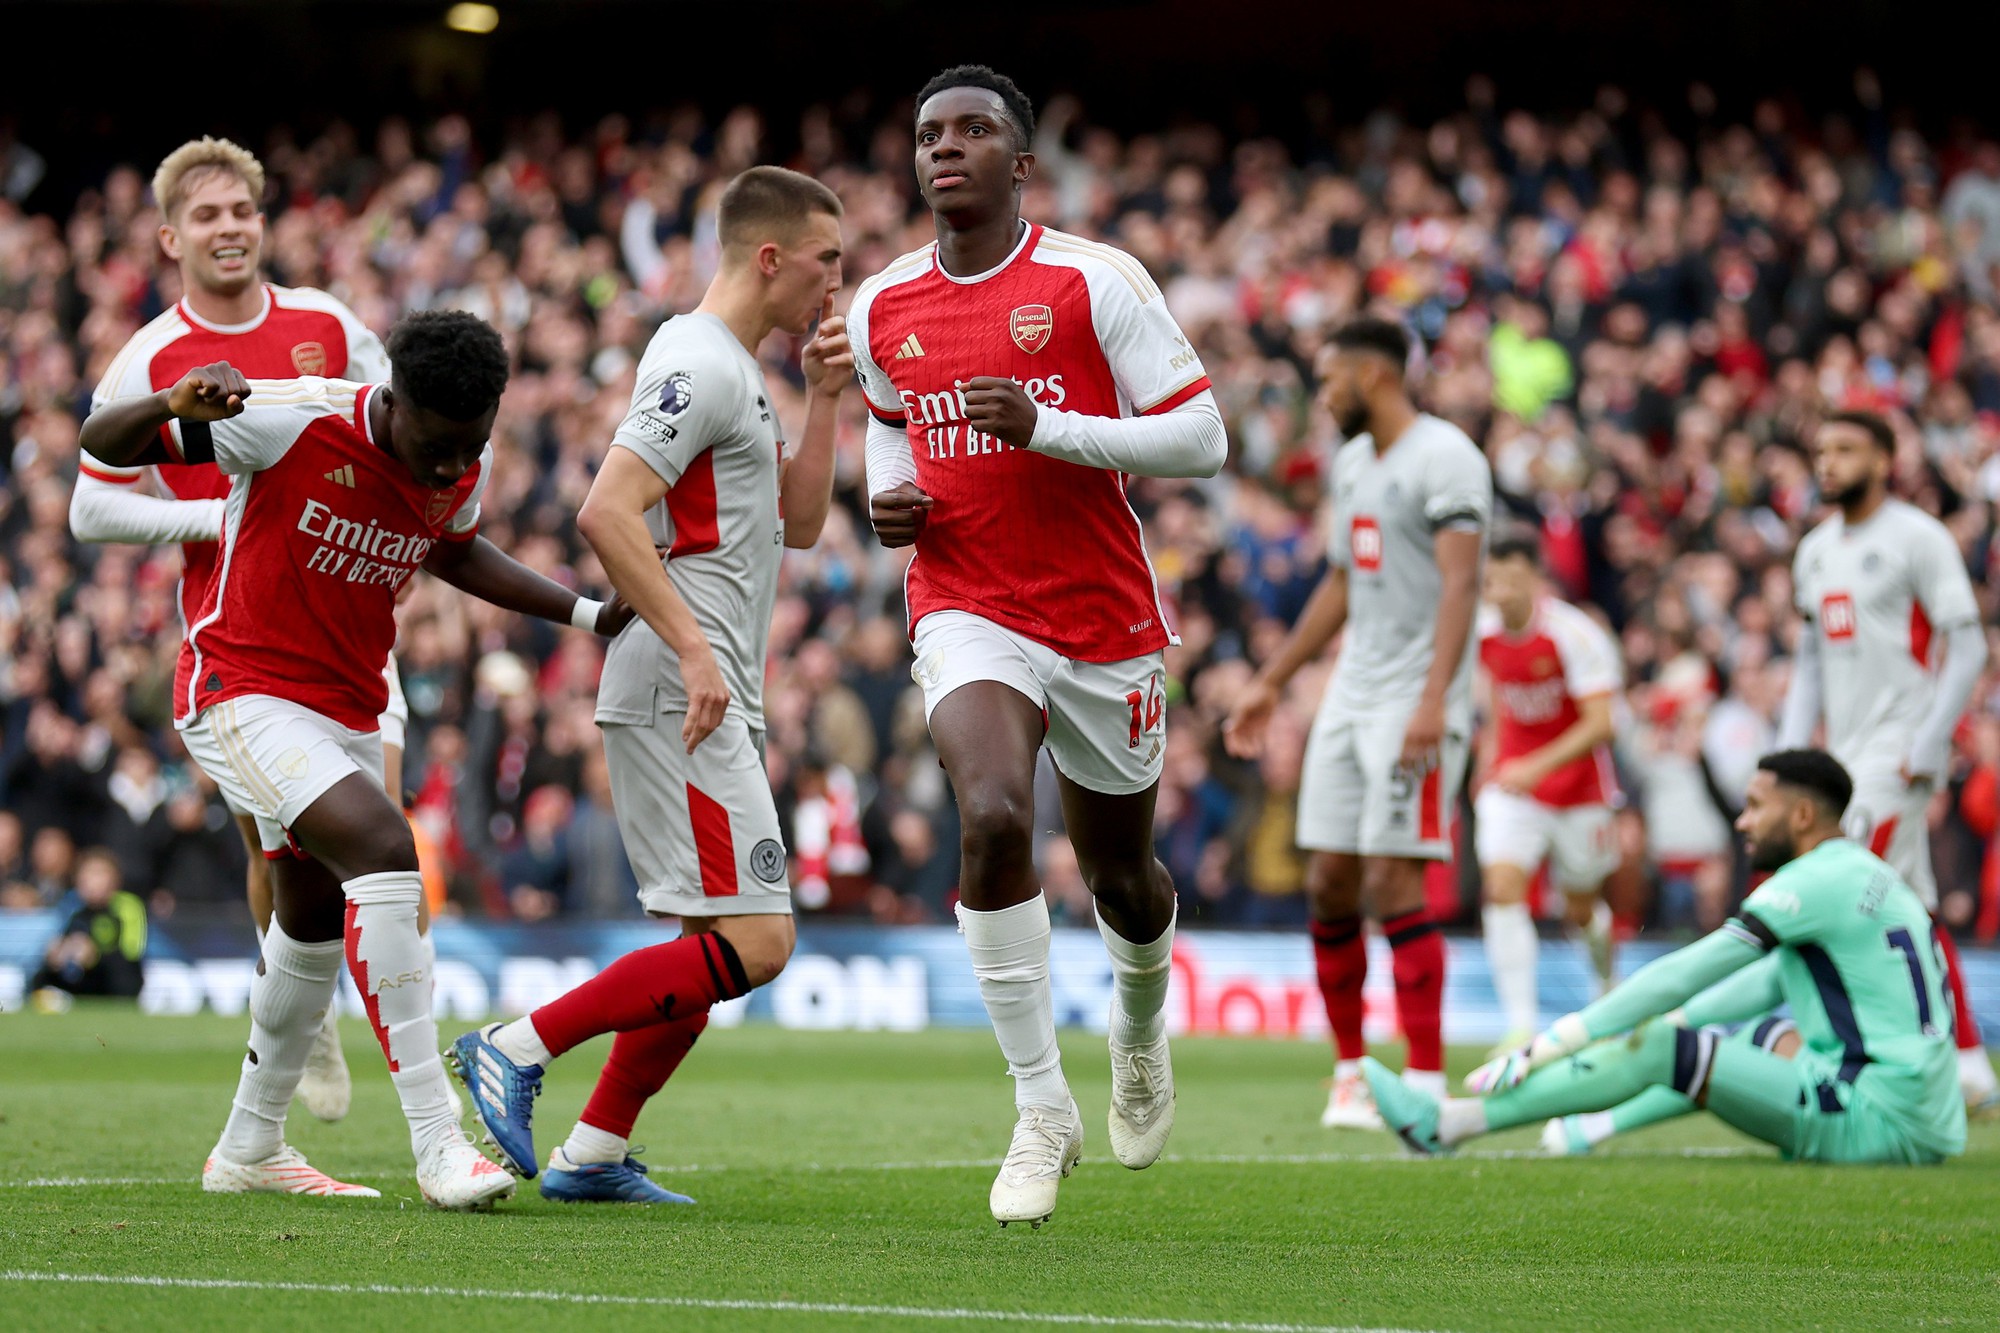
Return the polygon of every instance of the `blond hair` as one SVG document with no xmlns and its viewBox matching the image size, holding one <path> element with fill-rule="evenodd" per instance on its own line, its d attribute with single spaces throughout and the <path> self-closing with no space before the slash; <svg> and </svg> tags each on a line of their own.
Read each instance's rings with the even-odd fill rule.
<svg viewBox="0 0 2000 1333">
<path fill-rule="evenodd" d="M 834 192 L 814 178 L 777 166 L 757 166 L 744 171 L 725 189 L 718 207 L 718 237 L 725 247 L 756 245 L 773 240 L 788 244 L 795 240 L 806 219 L 816 212 L 839 218 L 843 208 Z"/>
<path fill-rule="evenodd" d="M 203 176 L 216 172 L 226 172 L 240 179 L 247 187 L 255 203 L 261 208 L 265 185 L 265 170 L 253 154 L 230 140 L 205 136 L 183 144 L 161 162 L 153 177 L 152 190 L 163 217 L 171 223 L 184 205 L 194 183 Z"/>
</svg>

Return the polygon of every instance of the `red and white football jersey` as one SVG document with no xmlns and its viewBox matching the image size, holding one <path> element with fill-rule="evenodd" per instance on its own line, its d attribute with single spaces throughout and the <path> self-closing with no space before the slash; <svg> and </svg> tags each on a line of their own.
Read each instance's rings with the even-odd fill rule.
<svg viewBox="0 0 2000 1333">
<path fill-rule="evenodd" d="M 1523 757 L 1552 742 L 1580 718 L 1579 700 L 1614 693 L 1622 687 L 1622 672 L 1616 649 L 1607 633 L 1582 611 L 1556 599 L 1541 600 L 1527 629 L 1518 635 L 1508 631 L 1492 607 L 1482 607 L 1479 623 L 1479 660 L 1488 677 L 1496 725 L 1498 763 Z M 1542 804 L 1559 808 L 1617 803 L 1621 798 L 1609 749 L 1601 746 L 1550 774 L 1531 795 Z"/>
<path fill-rule="evenodd" d="M 200 319 L 183 299 L 137 332 L 113 359 L 93 394 L 93 412 L 115 399 L 157 393 L 199 366 L 225 360 L 250 379 L 281 379 L 299 376 L 328 376 L 360 382 L 386 382 L 391 371 L 381 341 L 339 300 L 317 289 L 265 286 L 263 310 L 256 319 L 237 325 L 216 325 Z M 220 499 L 229 494 L 230 481 L 213 465 L 165 465 L 152 469 L 162 496 L 182 500 Z M 183 543 L 182 614 L 186 625 L 202 605 L 220 552 L 217 542 Z M 114 467 L 85 455 L 80 468 L 98 481 L 135 486 L 145 469 Z"/>
<path fill-rule="evenodd" d="M 861 380 L 877 420 L 907 432 L 920 488 L 934 499 L 906 578 L 911 627 L 932 611 L 951 609 L 979 615 L 1073 659 L 1106 663 L 1142 656 L 1174 642 L 1123 474 L 1062 461 L 976 432 L 967 425 L 960 387 L 975 376 L 1012 377 L 1038 405 L 1090 415 L 1118 418 L 1169 411 L 1211 387 L 1204 368 L 1139 261 L 1114 248 L 1031 224 L 1012 254 L 989 273 L 961 279 L 943 271 L 933 244 L 893 262 L 858 290 L 847 319 Z"/>
<path fill-rule="evenodd" d="M 351 730 L 373 731 L 389 699 L 382 666 L 396 641 L 395 596 L 439 541 L 469 541 L 477 530 L 480 498 L 490 471 L 491 447 L 453 487 L 435 490 L 420 484 L 372 433 L 366 410 L 375 386 L 315 378 L 252 382 L 252 394 L 241 415 L 211 424 L 172 421 L 168 447 L 178 462 L 211 463 L 231 479 L 216 575 L 183 643 L 176 674 L 176 721 L 183 726 L 210 705 L 243 695 L 270 695 L 301 704 Z"/>
</svg>

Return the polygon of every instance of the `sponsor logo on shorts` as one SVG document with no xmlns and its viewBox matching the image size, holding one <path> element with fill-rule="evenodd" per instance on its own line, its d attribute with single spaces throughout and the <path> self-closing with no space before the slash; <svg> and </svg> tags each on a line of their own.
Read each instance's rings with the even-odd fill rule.
<svg viewBox="0 0 2000 1333">
<path fill-rule="evenodd" d="M 777 840 L 768 838 L 758 842 L 751 852 L 749 862 L 753 874 L 762 881 L 773 884 L 780 883 L 784 879 L 786 858 L 782 845 Z"/>
<path fill-rule="evenodd" d="M 304 750 L 298 747 L 293 747 L 279 756 L 277 766 L 280 772 L 288 778 L 295 780 L 302 779 L 310 769 L 309 759 Z"/>
<path fill-rule="evenodd" d="M 926 653 L 915 662 L 911 669 L 912 678 L 921 687 L 927 690 L 935 688 L 941 682 L 943 670 L 943 652 L 938 648 Z"/>
</svg>

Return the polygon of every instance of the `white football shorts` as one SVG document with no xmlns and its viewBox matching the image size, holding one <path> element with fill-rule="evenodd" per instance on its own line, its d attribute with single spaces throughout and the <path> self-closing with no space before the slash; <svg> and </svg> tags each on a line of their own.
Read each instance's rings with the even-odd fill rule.
<svg viewBox="0 0 2000 1333">
<path fill-rule="evenodd" d="M 1620 857 L 1613 809 L 1600 803 L 1557 808 L 1490 784 L 1480 791 L 1475 799 L 1477 857 L 1482 865 L 1514 865 L 1530 875 L 1547 860 L 1552 883 L 1565 892 L 1584 893 L 1596 890 L 1618 868 Z"/>
<path fill-rule="evenodd" d="M 1309 733 L 1298 800 L 1297 843 L 1306 850 L 1413 859 L 1449 860 L 1452 854 L 1452 817 L 1469 750 L 1469 726 L 1447 724 L 1437 763 L 1421 772 L 1406 771 L 1399 760 L 1413 704 L 1363 716 L 1322 706 Z"/>
<path fill-rule="evenodd" d="M 353 731 L 301 705 L 270 696 L 248 695 L 208 706 L 180 731 L 189 754 L 219 786 L 232 809 L 255 816 L 262 848 L 267 854 L 282 852 L 290 845 L 286 830 L 319 797 L 351 773 L 363 773 L 379 786 L 384 772 L 380 731 Z"/>
<path fill-rule="evenodd" d="M 1845 834 L 1887 862 L 1918 896 L 1928 910 L 1937 910 L 1938 893 L 1930 856 L 1928 810 L 1932 789 L 1927 784 L 1911 788 L 1897 770 L 1884 768 L 1853 772 L 1854 792 L 1842 822 Z"/>
<path fill-rule="evenodd" d="M 962 686 L 979 681 L 996 681 L 1018 691 L 1043 710 L 1046 722 L 1044 743 L 1060 773 L 1083 788 L 1110 795 L 1136 794 L 1157 784 L 1162 771 L 1165 735 L 1164 660 L 1160 652 L 1112 663 L 1081 662 L 975 614 L 947 609 L 925 615 L 916 627 L 912 678 L 923 689 L 927 721 L 939 702 Z"/>
<path fill-rule="evenodd" d="M 639 900 L 650 914 L 695 917 L 792 914 L 787 855 L 762 755 L 762 737 L 733 712 L 688 755 L 681 737 L 685 711 L 657 713 L 652 724 L 600 723 L 617 819 L 628 856 L 639 883 Z"/>
</svg>

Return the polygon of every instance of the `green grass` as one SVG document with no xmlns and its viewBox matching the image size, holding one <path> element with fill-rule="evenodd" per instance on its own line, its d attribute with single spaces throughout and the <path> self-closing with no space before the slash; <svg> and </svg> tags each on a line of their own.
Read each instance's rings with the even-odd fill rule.
<svg viewBox="0 0 2000 1333">
<path fill-rule="evenodd" d="M 1444 1330 L 2000 1327 L 2000 1126 L 1976 1125 L 1967 1157 L 1937 1170 L 1794 1167 L 1705 1117 L 1659 1126 L 1576 1162 L 1470 1155 L 1439 1162 L 1402 1161 L 1390 1136 L 1319 1131 L 1327 1056 L 1319 1045 L 1219 1040 L 1178 1042 L 1179 1117 L 1169 1160 L 1139 1175 L 1118 1168 L 1104 1147 L 1107 1066 L 1100 1038 L 1067 1034 L 1067 1065 L 1086 1117 L 1086 1157 L 1048 1228 L 999 1230 L 986 1214 L 986 1187 L 1011 1125 L 1011 1096 L 989 1034 L 807 1034 L 760 1028 L 712 1031 L 636 1132 L 664 1183 L 700 1198 L 699 1208 L 561 1207 L 527 1188 L 492 1216 L 442 1215 L 420 1205 L 393 1093 L 365 1028 L 345 1029 L 357 1086 L 353 1114 L 336 1126 L 293 1115 L 290 1140 L 323 1169 L 382 1188 L 380 1202 L 203 1196 L 195 1182 L 232 1092 L 244 1020 L 81 1009 L 63 1017 L 0 1017 L 0 1315 L 11 1328 L 388 1328 L 471 1320 L 474 1327 L 837 1330 L 1063 1327 L 1061 1323 L 769 1308 L 771 1302 L 1190 1321 Z M 580 1108 L 605 1047 L 594 1043 L 556 1067 L 538 1113 L 545 1150 Z M 268 1284 L 421 1288 L 753 1302 L 750 1308 L 585 1303 L 408 1292 L 282 1290 Z M 190 1288 L 22 1280 L 24 1273 L 245 1281 L 258 1287 Z M 1524 1129 L 1485 1141 L 1489 1154 L 1533 1147 Z M 138 1182 L 25 1186 L 36 1177 Z"/>
</svg>

